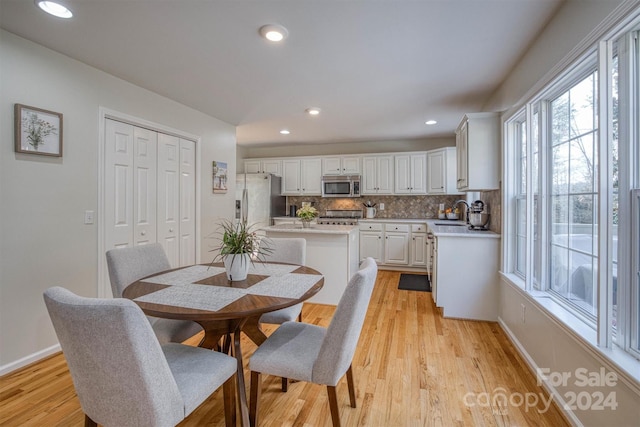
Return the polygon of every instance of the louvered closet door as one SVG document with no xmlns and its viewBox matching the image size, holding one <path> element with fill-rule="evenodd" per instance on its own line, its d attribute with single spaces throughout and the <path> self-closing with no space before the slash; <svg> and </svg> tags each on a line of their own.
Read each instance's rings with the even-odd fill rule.
<svg viewBox="0 0 640 427">
<path fill-rule="evenodd" d="M 196 241 L 195 236 L 196 225 L 195 216 L 195 161 L 196 157 L 195 148 L 195 143 L 192 141 L 180 139 L 180 225 L 179 229 L 180 237 L 180 266 L 191 265 L 196 263 L 195 250 Z"/>
</svg>

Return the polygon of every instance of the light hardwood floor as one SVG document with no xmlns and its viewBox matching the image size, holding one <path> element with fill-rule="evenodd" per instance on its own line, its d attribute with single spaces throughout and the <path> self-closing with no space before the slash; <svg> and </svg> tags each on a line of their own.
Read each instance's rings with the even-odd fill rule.
<svg viewBox="0 0 640 427">
<path fill-rule="evenodd" d="M 429 293 L 397 290 L 399 272 L 380 271 L 353 364 L 358 408 L 350 409 L 346 378 L 337 386 L 342 426 L 569 426 L 553 403 L 545 412 L 541 398 L 549 399 L 497 323 L 443 319 L 435 308 Z M 59 354 L 0 379 L 0 426 L 83 426 L 83 417 L 64 358 Z M 280 378 L 263 376 L 263 389 L 260 410 L 260 426 L 331 426 L 326 387 L 301 382 L 291 384 L 287 393 L 280 392 Z M 179 426 L 224 426 L 222 394 L 220 389 Z M 327 326 L 333 313 L 332 306 L 304 304 L 303 321 Z M 530 400 L 535 396 L 541 399 L 537 406 L 529 408 L 518 402 L 528 394 Z M 255 344 L 243 338 L 245 361 L 255 349 Z M 507 405 L 500 405 L 500 398 L 506 396 Z"/>
</svg>

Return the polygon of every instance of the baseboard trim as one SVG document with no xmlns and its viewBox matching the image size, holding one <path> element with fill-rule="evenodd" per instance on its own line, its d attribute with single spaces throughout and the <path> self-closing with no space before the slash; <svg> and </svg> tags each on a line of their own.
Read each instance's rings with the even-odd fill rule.
<svg viewBox="0 0 640 427">
<path fill-rule="evenodd" d="M 45 358 L 61 351 L 61 348 L 59 344 L 57 344 L 37 352 L 5 365 L 0 366 L 0 377 L 16 371 L 29 365 L 40 361 Z"/>
<path fill-rule="evenodd" d="M 543 379 L 542 384 L 543 388 L 551 395 L 556 406 L 570 424 L 575 427 L 583 427 L 582 423 L 570 409 L 567 409 L 566 403 L 562 395 L 547 381 Z M 536 363 L 509 328 L 500 316 L 498 319 L 498 323 L 524 360 L 534 376 L 536 376 L 539 368 Z"/>
</svg>

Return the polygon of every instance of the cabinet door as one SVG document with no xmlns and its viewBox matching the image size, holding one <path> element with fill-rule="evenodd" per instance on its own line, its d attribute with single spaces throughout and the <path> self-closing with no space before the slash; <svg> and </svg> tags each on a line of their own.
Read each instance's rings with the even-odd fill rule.
<svg viewBox="0 0 640 427">
<path fill-rule="evenodd" d="M 261 162 L 258 160 L 247 160 L 245 161 L 244 162 L 244 169 L 245 173 L 261 173 Z"/>
<path fill-rule="evenodd" d="M 381 232 L 360 232 L 360 256 L 361 260 L 371 256 L 375 261 L 380 263 L 383 259 L 383 241 Z"/>
<path fill-rule="evenodd" d="M 463 190 L 468 188 L 468 123 L 464 123 L 456 136 L 457 160 L 457 190 Z"/>
<path fill-rule="evenodd" d="M 419 154 L 417 155 L 411 155 L 410 161 L 411 165 L 410 174 L 410 192 L 413 194 L 426 194 L 426 154 Z"/>
<path fill-rule="evenodd" d="M 445 151 L 435 151 L 427 153 L 427 174 L 428 178 L 427 183 L 427 194 L 444 194 L 445 192 L 446 172 L 445 165 Z"/>
<path fill-rule="evenodd" d="M 300 194 L 301 190 L 300 181 L 300 166 L 301 164 L 299 159 L 284 159 L 282 165 L 282 193 L 285 195 L 296 195 Z"/>
<path fill-rule="evenodd" d="M 363 157 L 363 170 L 361 186 L 361 191 L 363 195 L 372 194 L 377 194 L 378 187 L 377 184 L 377 164 L 378 158 L 374 157 Z"/>
<path fill-rule="evenodd" d="M 391 156 L 386 156 L 377 158 L 377 194 L 392 194 L 394 186 L 393 184 L 394 180 L 393 181 L 394 176 L 393 157 Z"/>
<path fill-rule="evenodd" d="M 394 178 L 395 176 L 394 192 L 397 194 L 407 194 L 411 193 L 411 155 L 399 155 L 395 157 L 395 171 Z"/>
<path fill-rule="evenodd" d="M 390 232 L 385 232 L 385 264 L 408 265 L 409 261 L 408 251 L 408 233 L 400 232 L 402 233 Z"/>
<path fill-rule="evenodd" d="M 348 175 L 356 175 L 360 174 L 360 157 L 342 157 L 342 173 Z"/>
<path fill-rule="evenodd" d="M 411 242 L 411 266 L 426 266 L 427 254 L 426 238 L 426 234 L 422 233 L 412 234 Z"/>
<path fill-rule="evenodd" d="M 326 158 L 322 158 L 322 175 L 340 175 L 342 172 L 341 161 L 341 157 L 330 157 Z"/>
<path fill-rule="evenodd" d="M 277 176 L 281 176 L 282 174 L 282 165 L 281 167 L 282 161 L 280 160 L 274 159 L 270 159 L 268 160 L 264 160 L 260 163 L 262 163 L 262 167 L 261 169 L 263 173 L 268 173 L 273 174 Z"/>
<path fill-rule="evenodd" d="M 321 163 L 321 159 L 303 159 L 301 163 L 301 193 L 307 195 L 322 195 L 321 179 L 322 175 Z"/>
</svg>

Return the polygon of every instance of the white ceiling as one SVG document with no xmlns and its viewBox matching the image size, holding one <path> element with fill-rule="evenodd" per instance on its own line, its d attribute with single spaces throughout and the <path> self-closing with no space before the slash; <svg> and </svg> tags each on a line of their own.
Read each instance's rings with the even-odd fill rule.
<svg viewBox="0 0 640 427">
<path fill-rule="evenodd" d="M 280 145 L 305 143 L 425 138 L 451 135 L 465 112 L 480 111 L 490 94 L 496 89 L 560 5 L 562 0 L 224 0 L 69 0 L 65 2 L 75 14 L 69 21 L 51 17 L 39 10 L 31 0 L 0 0 L 0 25 L 4 29 L 236 126 L 239 145 Z M 259 37 L 259 26 L 276 22 L 289 29 L 289 37 L 278 46 Z M 314 118 L 303 113 L 310 106 L 320 107 L 323 114 Z M 424 121 L 432 118 L 439 121 L 435 126 L 425 126 Z M 281 128 L 290 129 L 290 136 L 279 135 Z"/>
</svg>

